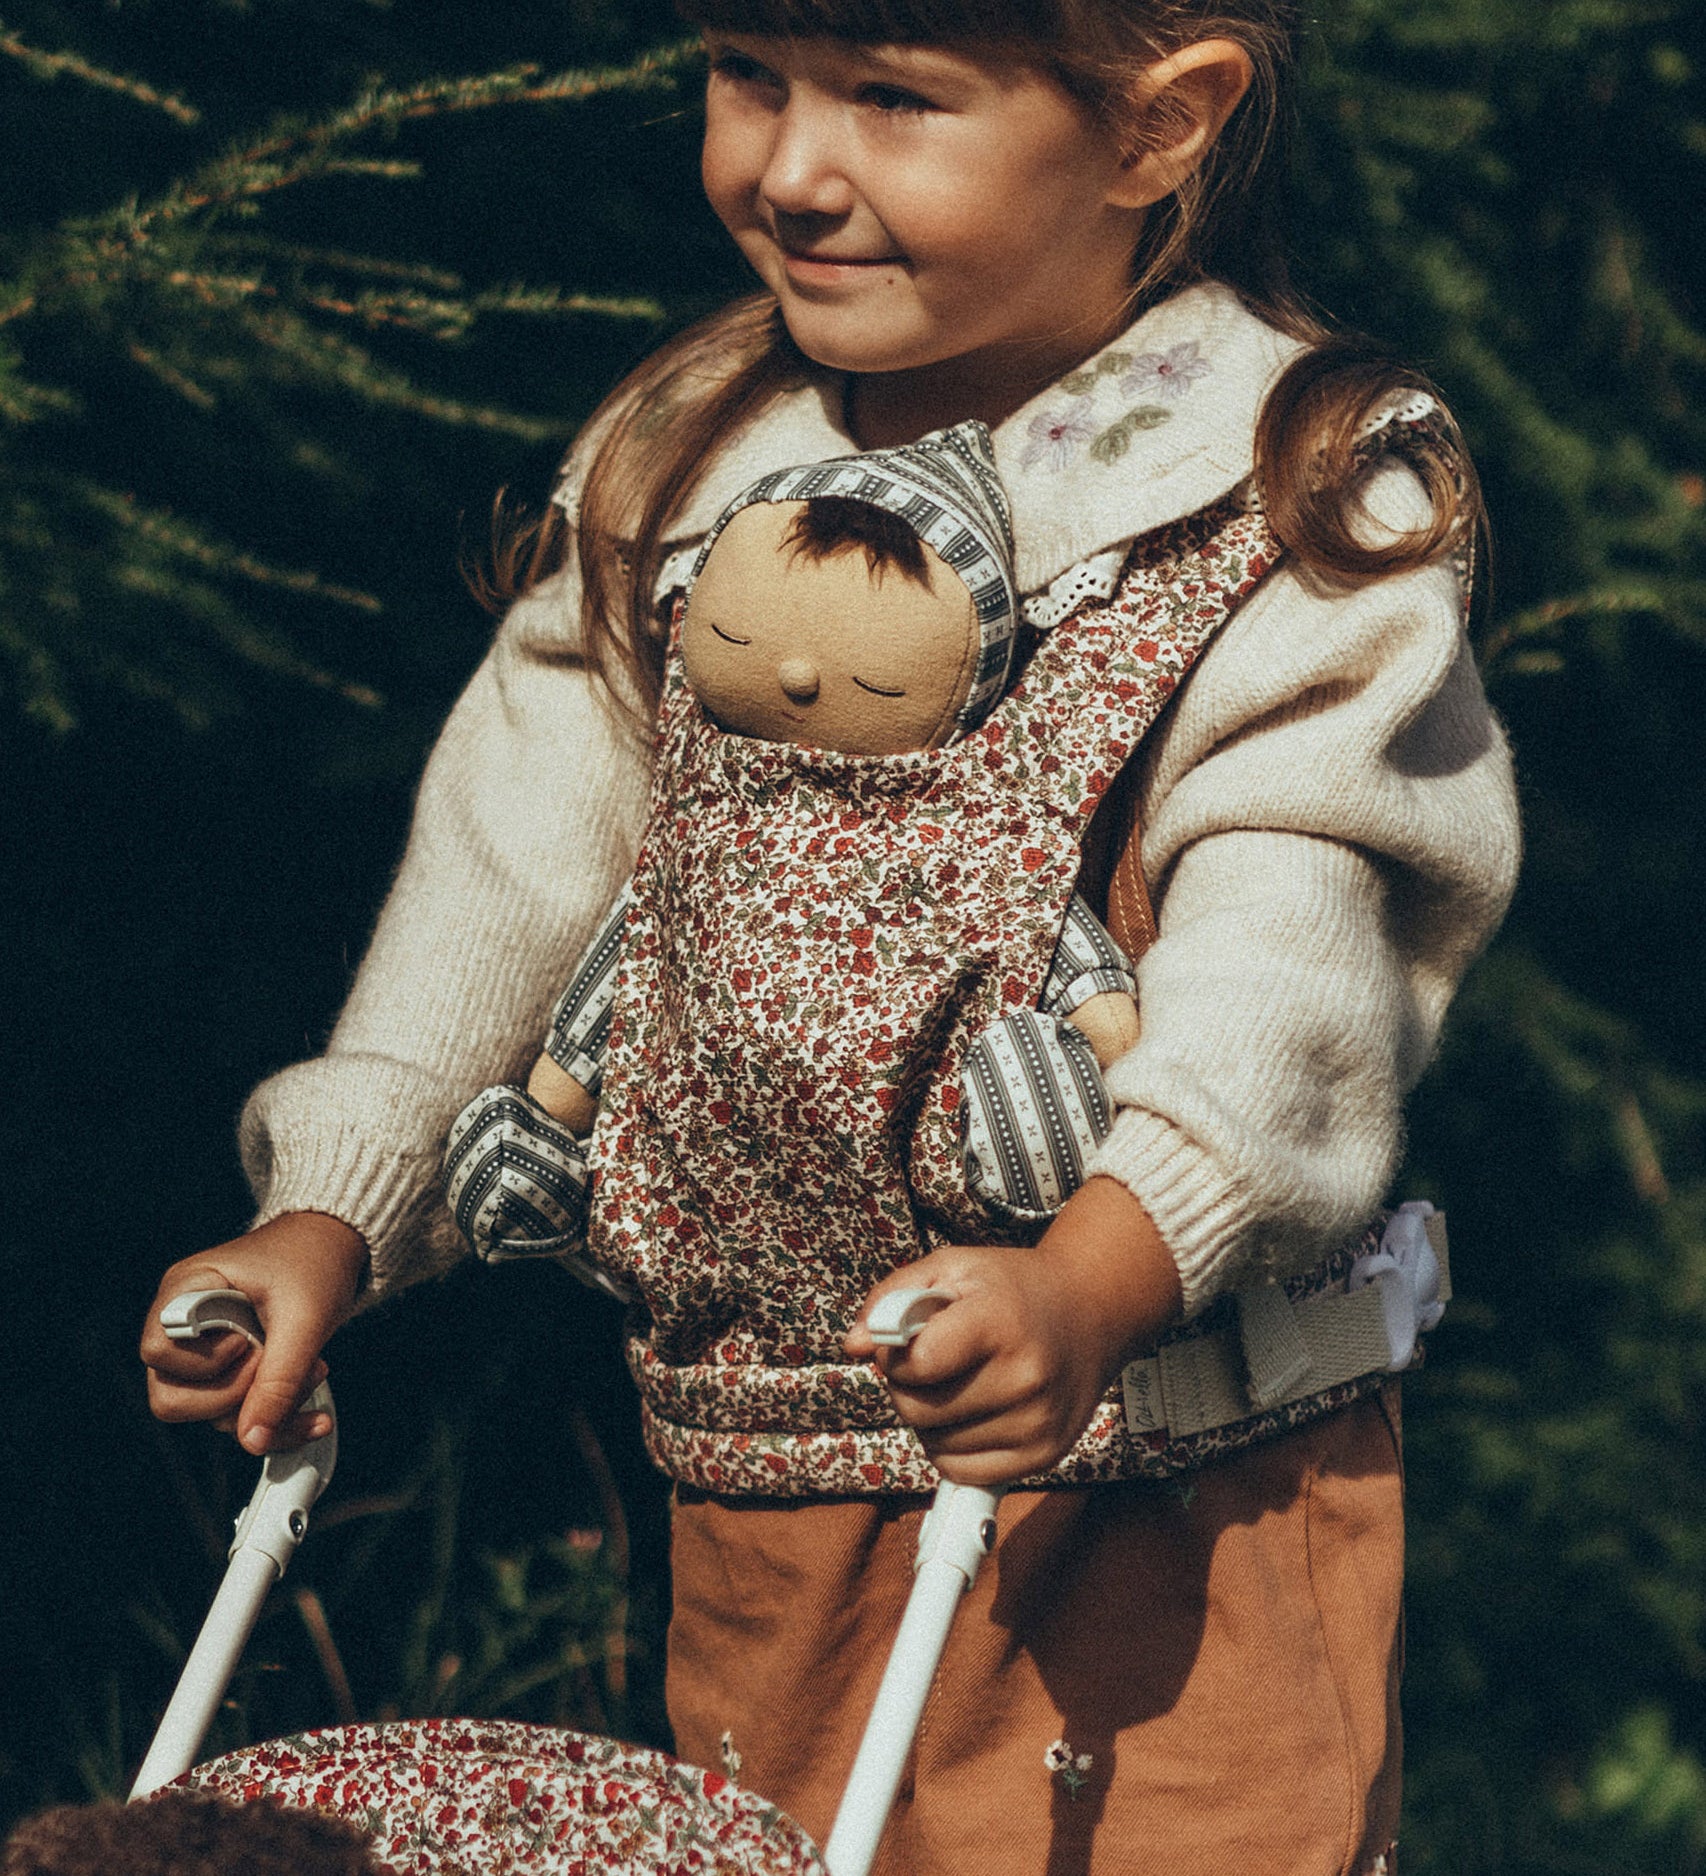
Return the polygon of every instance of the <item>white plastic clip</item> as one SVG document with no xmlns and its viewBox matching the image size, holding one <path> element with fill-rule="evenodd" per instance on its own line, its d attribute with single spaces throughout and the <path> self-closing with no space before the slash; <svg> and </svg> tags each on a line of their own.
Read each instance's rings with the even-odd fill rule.
<svg viewBox="0 0 1706 1876">
<path fill-rule="evenodd" d="M 868 1876 L 918 1724 L 954 1612 L 995 1543 L 997 1506 L 1005 1488 L 962 1486 L 943 1480 L 921 1525 L 914 1583 L 824 1854 L 831 1876 Z M 871 1334 L 885 1346 L 904 1346 L 934 1311 L 953 1300 L 941 1292 L 910 1290 L 888 1294 L 870 1313 Z"/>
<path fill-rule="evenodd" d="M 975 1580 L 981 1561 L 993 1551 L 996 1527 L 994 1513 L 1001 1494 L 986 1488 L 964 1487 L 943 1480 L 921 1526 L 914 1568 L 916 1573 L 932 1562 L 943 1562 L 959 1573 L 968 1587 Z"/>
<path fill-rule="evenodd" d="M 1347 1293 L 1356 1293 L 1373 1284 L 1379 1291 L 1389 1350 L 1388 1372 L 1398 1373 L 1408 1367 L 1414 1356 L 1418 1336 L 1435 1328 L 1443 1316 L 1446 1299 L 1442 1269 L 1426 1222 L 1436 1214 L 1428 1201 L 1407 1201 L 1389 1219 L 1378 1251 L 1357 1260 L 1347 1277 Z"/>
</svg>

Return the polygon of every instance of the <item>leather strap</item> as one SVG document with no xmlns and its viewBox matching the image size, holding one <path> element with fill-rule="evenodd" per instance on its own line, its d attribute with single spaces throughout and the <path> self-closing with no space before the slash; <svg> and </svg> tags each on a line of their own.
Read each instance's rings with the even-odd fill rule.
<svg viewBox="0 0 1706 1876">
<path fill-rule="evenodd" d="M 1080 888 L 1101 916 L 1110 935 L 1134 965 L 1157 936 L 1156 921 L 1141 864 L 1141 833 L 1137 804 L 1137 763 L 1129 760 L 1102 799 L 1087 836 Z"/>
<path fill-rule="evenodd" d="M 1135 964 L 1157 935 L 1156 920 L 1141 863 L 1141 828 L 1134 806 L 1109 883 L 1107 927 L 1111 935 Z"/>
</svg>

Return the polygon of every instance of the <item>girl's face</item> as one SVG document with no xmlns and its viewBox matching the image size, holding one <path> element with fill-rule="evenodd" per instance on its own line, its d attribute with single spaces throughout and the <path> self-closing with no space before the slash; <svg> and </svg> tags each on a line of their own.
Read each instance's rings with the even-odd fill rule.
<svg viewBox="0 0 1706 1876">
<path fill-rule="evenodd" d="M 791 337 L 815 362 L 878 380 L 858 385 L 862 441 L 874 446 L 973 415 L 994 423 L 1110 337 L 1123 321 L 1143 205 L 1118 141 L 1049 76 L 1027 67 L 941 47 L 870 47 L 827 38 L 798 40 L 711 32 L 703 179 L 712 205 L 766 285 L 777 294 Z"/>
</svg>

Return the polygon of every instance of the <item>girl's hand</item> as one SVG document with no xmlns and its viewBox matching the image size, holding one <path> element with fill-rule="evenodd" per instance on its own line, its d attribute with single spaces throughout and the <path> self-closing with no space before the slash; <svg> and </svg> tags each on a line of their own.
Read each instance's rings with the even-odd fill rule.
<svg viewBox="0 0 1706 1876">
<path fill-rule="evenodd" d="M 327 1416 L 297 1414 L 299 1402 L 327 1371 L 319 1353 L 335 1329 L 349 1316 L 368 1260 L 365 1242 L 353 1228 L 327 1215 L 307 1212 L 283 1215 L 237 1239 L 170 1266 L 161 1281 L 140 1342 L 152 1412 L 166 1422 L 209 1420 L 255 1454 L 288 1448 L 329 1431 Z M 189 1289 L 235 1288 L 250 1297 L 268 1337 L 264 1350 L 256 1350 L 242 1337 L 229 1332 L 182 1344 L 168 1339 L 160 1325 L 159 1310 L 170 1298 Z"/>
<path fill-rule="evenodd" d="M 1140 1203 L 1115 1180 L 1098 1176 L 1072 1196 L 1037 1247 L 954 1247 L 940 1250 L 878 1284 L 843 1341 L 850 1358 L 877 1360 L 901 1417 L 918 1432 L 929 1457 L 946 1479 L 965 1485 L 1001 1485 L 1051 1467 L 1077 1440 L 1104 1392 L 1128 1359 L 1179 1316 L 1183 1299 L 1175 1263 Z M 931 1287 L 955 1298 L 928 1321 L 907 1349 L 878 1349 L 865 1326 L 872 1302 L 900 1287 Z"/>
</svg>

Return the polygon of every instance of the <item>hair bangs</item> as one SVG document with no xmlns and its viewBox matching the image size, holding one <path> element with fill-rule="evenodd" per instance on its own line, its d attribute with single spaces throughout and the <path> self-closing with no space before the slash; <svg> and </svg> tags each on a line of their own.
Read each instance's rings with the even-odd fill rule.
<svg viewBox="0 0 1706 1876">
<path fill-rule="evenodd" d="M 1061 7 L 1052 0 L 677 0 L 677 13 L 690 24 L 705 29 L 781 38 L 834 38 L 862 44 L 991 44 L 1034 47 L 1042 53 L 1056 50 L 1066 36 Z"/>
</svg>

